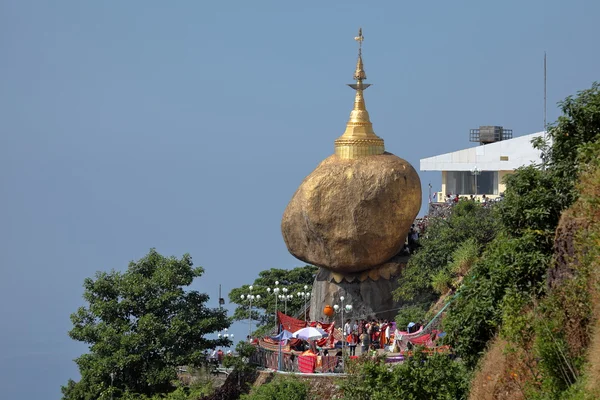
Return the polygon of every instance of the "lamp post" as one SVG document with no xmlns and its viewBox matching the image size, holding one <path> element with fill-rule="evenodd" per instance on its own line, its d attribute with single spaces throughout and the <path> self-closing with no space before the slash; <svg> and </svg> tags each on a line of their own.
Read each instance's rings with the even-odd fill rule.
<svg viewBox="0 0 600 400">
<path fill-rule="evenodd" d="M 240 296 L 242 300 L 248 299 L 249 303 L 249 332 L 248 336 L 251 337 L 252 325 L 252 303 L 253 299 L 260 300 L 260 295 L 256 295 L 256 296 L 251 294 L 243 295 L 243 294 Z M 253 289 L 253 287 L 251 284 L 249 287 L 250 293 Z"/>
<path fill-rule="evenodd" d="M 222 333 L 217 334 L 219 339 L 223 338 L 225 339 L 229 339 L 233 340 L 234 336 L 234 334 L 228 334 L 228 329 L 226 328 L 224 328 L 223 333 L 224 331 L 223 335 Z M 231 346 L 227 346 L 228 348 Z"/>
<path fill-rule="evenodd" d="M 287 294 L 288 290 L 287 288 L 283 288 L 282 291 L 284 294 L 279 296 L 280 300 L 284 302 L 284 314 L 288 315 L 287 314 L 287 301 L 292 299 L 293 297 L 293 295 L 291 294 Z"/>
<path fill-rule="evenodd" d="M 299 297 L 303 299 L 304 299 L 304 305 L 305 323 L 307 320 L 307 309 L 306 305 L 307 301 L 310 297 L 311 293 L 306 290 L 308 290 L 308 286 L 306 284 L 304 287 L 304 292 L 298 292 L 297 295 Z"/>
<path fill-rule="evenodd" d="M 277 302 L 280 290 L 281 289 L 277 286 L 279 285 L 279 281 L 275 281 L 275 288 L 271 289 L 272 288 L 267 288 L 267 291 L 270 295 L 271 291 L 272 291 L 275 296 L 275 303 L 274 322 L 278 332 L 279 334 L 279 329 L 277 321 Z"/>
<path fill-rule="evenodd" d="M 340 297 L 341 307 L 339 305 L 335 304 L 333 307 L 336 313 L 342 312 L 341 313 L 342 336 L 342 368 L 344 371 L 344 361 L 343 356 L 344 358 L 345 348 L 346 334 L 344 326 L 344 311 L 348 312 L 349 313 L 351 312 L 353 307 L 351 304 L 346 304 L 344 307 L 344 303 L 345 297 L 343 296 Z"/>
<path fill-rule="evenodd" d="M 471 168 L 471 172 L 474 177 L 475 189 L 475 195 L 479 194 L 478 193 L 478 188 L 477 177 L 481 172 L 476 165 L 472 170 Z"/>
</svg>

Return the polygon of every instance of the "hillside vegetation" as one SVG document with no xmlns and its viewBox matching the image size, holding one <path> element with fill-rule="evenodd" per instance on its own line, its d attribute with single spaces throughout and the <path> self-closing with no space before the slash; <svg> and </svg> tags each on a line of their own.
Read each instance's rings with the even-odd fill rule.
<svg viewBox="0 0 600 400">
<path fill-rule="evenodd" d="M 410 320 L 428 319 L 448 303 L 440 325 L 447 334 L 443 341 L 452 346 L 456 359 L 443 354 L 426 357 L 417 350 L 412 358 L 401 365 L 391 367 L 377 360 L 364 359 L 340 385 L 345 399 L 405 398 L 410 399 L 574 399 L 600 399 L 600 87 L 596 82 L 591 88 L 566 99 L 560 104 L 563 114 L 549 130 L 547 140 L 540 138 L 533 143 L 542 153 L 543 165 L 523 167 L 507 177 L 504 200 L 491 206 L 469 201 L 460 201 L 446 218 L 433 219 L 420 243 L 419 251 L 411 258 L 400 280 L 395 296 L 406 304 L 395 319 L 401 326 Z M 278 382 L 282 391 L 290 387 Z M 270 393 L 277 394 L 276 388 L 266 389 Z"/>
<path fill-rule="evenodd" d="M 474 350 L 484 345 L 488 346 L 488 351 L 480 362 L 472 384 L 471 399 L 594 399 L 600 397 L 599 378 L 600 343 L 596 343 L 600 305 L 598 288 L 600 249 L 600 94 L 596 83 L 592 88 L 567 99 L 561 104 L 564 114 L 550 131 L 551 146 L 538 142 L 546 156 L 545 168 L 525 168 L 509 178 L 506 199 L 498 208 L 506 239 L 498 248 L 490 247 L 488 256 L 472 269 L 473 283 L 465 285 L 465 295 L 448 315 L 447 323 L 458 349 L 465 345 Z M 461 318 L 468 316 L 469 295 L 488 300 L 485 322 L 478 323 L 488 329 L 479 342 L 462 337 L 457 330 Z M 474 363 L 478 357 L 470 355 Z"/>
</svg>

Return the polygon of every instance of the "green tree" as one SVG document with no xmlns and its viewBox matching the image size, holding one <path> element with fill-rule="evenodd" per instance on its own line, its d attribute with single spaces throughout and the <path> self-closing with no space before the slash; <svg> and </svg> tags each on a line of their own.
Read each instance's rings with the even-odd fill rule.
<svg viewBox="0 0 600 400">
<path fill-rule="evenodd" d="M 600 137 L 600 83 L 594 82 L 591 88 L 578 92 L 576 96 L 569 96 L 559 104 L 563 114 L 559 118 L 556 124 L 549 129 L 549 134 L 551 141 L 547 155 L 547 166 L 563 179 L 575 183 L 579 175 L 582 165 L 579 161 L 581 150 L 586 144 L 597 142 Z M 563 189 L 573 190 L 573 186 Z"/>
<path fill-rule="evenodd" d="M 558 175 L 549 170 L 544 170 L 534 166 L 518 168 L 514 174 L 507 176 L 506 181 L 507 187 L 504 200 L 499 204 L 498 208 L 501 224 L 505 231 L 513 237 L 519 237 L 532 232 L 536 234 L 547 252 L 551 251 L 555 230 L 562 212 L 566 208 L 572 203 L 573 197 L 570 193 L 571 182 L 566 182 Z"/>
<path fill-rule="evenodd" d="M 434 278 L 442 271 L 441 275 L 447 273 L 449 280 L 452 273 L 449 269 L 453 261 L 453 255 L 463 242 L 469 241 L 480 250 L 495 237 L 498 227 L 497 217 L 495 218 L 493 208 L 485 207 L 478 203 L 464 200 L 454 206 L 448 218 L 434 218 L 429 225 L 424 236 L 420 241 L 421 247 L 410 259 L 406 268 L 399 281 L 399 286 L 394 293 L 396 299 L 406 301 L 416 301 L 425 303 L 433 300 L 437 297 L 433 286 Z"/>
<path fill-rule="evenodd" d="M 230 302 L 237 304 L 233 316 L 233 320 L 247 320 L 249 316 L 249 302 L 246 298 L 242 300 L 241 296 L 249 294 L 260 295 L 260 299 L 254 299 L 252 303 L 252 320 L 256 322 L 258 328 L 262 327 L 261 333 L 267 333 L 263 331 L 274 328 L 275 304 L 275 295 L 272 290 L 277 286 L 280 290 L 279 295 L 283 295 L 283 289 L 287 289 L 287 295 L 294 296 L 287 301 L 287 315 L 298 315 L 304 309 L 305 299 L 298 296 L 298 292 L 305 292 L 304 286 L 307 286 L 310 293 L 318 267 L 308 265 L 289 270 L 279 269 L 272 269 L 261 271 L 252 285 L 252 291 L 248 285 L 232 289 L 229 295 Z M 277 309 L 283 312 L 285 303 L 278 299 Z M 267 289 L 271 289 L 270 293 Z"/>
<path fill-rule="evenodd" d="M 73 327 L 69 334 L 72 339 L 89 344 L 90 351 L 75 360 L 80 370 L 81 378 L 79 382 L 70 381 L 62 388 L 64 400 L 102 399 L 115 398 L 126 392 L 149 396 L 171 392 L 176 389 L 172 382 L 177 378 L 176 367 L 184 365 L 199 366 L 204 360 L 204 351 L 220 345 L 230 345 L 227 339 L 210 340 L 204 337 L 210 333 L 219 331 L 231 325 L 223 310 L 206 308 L 208 295 L 185 289 L 197 277 L 201 276 L 204 270 L 200 267 L 193 268 L 191 257 L 186 254 L 181 259 L 164 257 L 152 249 L 145 257 L 136 262 L 131 262 L 125 272 L 97 272 L 95 279 L 87 278 L 84 282 L 84 298 L 88 304 L 71 315 Z"/>
</svg>

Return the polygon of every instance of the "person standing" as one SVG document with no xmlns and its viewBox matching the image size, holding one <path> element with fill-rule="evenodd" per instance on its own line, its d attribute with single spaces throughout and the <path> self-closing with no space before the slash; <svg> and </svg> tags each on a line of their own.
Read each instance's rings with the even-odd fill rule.
<svg viewBox="0 0 600 400">
<path fill-rule="evenodd" d="M 351 334 L 352 332 L 351 320 L 349 319 L 348 318 L 344 326 L 344 335 L 347 336 Z"/>
<path fill-rule="evenodd" d="M 357 337 L 355 333 L 353 331 L 347 338 L 348 344 L 350 351 L 350 356 L 355 356 L 357 343 Z"/>
<path fill-rule="evenodd" d="M 391 323 L 388 322 L 385 329 L 385 342 L 386 344 L 390 344 L 390 333 Z"/>
<path fill-rule="evenodd" d="M 366 331 L 362 331 L 364 332 L 360 335 L 359 339 L 361 343 L 361 354 L 365 354 L 368 350 L 370 341 L 369 340 L 369 336 Z"/>
</svg>

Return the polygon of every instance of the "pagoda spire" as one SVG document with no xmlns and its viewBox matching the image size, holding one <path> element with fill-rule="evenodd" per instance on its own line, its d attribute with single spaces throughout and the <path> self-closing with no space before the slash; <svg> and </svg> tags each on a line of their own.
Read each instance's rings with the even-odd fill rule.
<svg viewBox="0 0 600 400">
<path fill-rule="evenodd" d="M 364 100 L 363 91 L 371 85 L 363 82 L 367 79 L 362 58 L 362 43 L 365 39 L 360 28 L 358 34 L 354 39 L 358 42 L 358 57 L 354 74 L 354 78 L 357 83 L 347 85 L 356 91 L 354 104 L 354 108 L 351 112 L 344 134 L 335 141 L 335 152 L 339 157 L 347 159 L 353 159 L 373 155 L 383 154 L 385 150 L 384 147 L 384 141 L 374 133 L 368 112 Z"/>
</svg>

